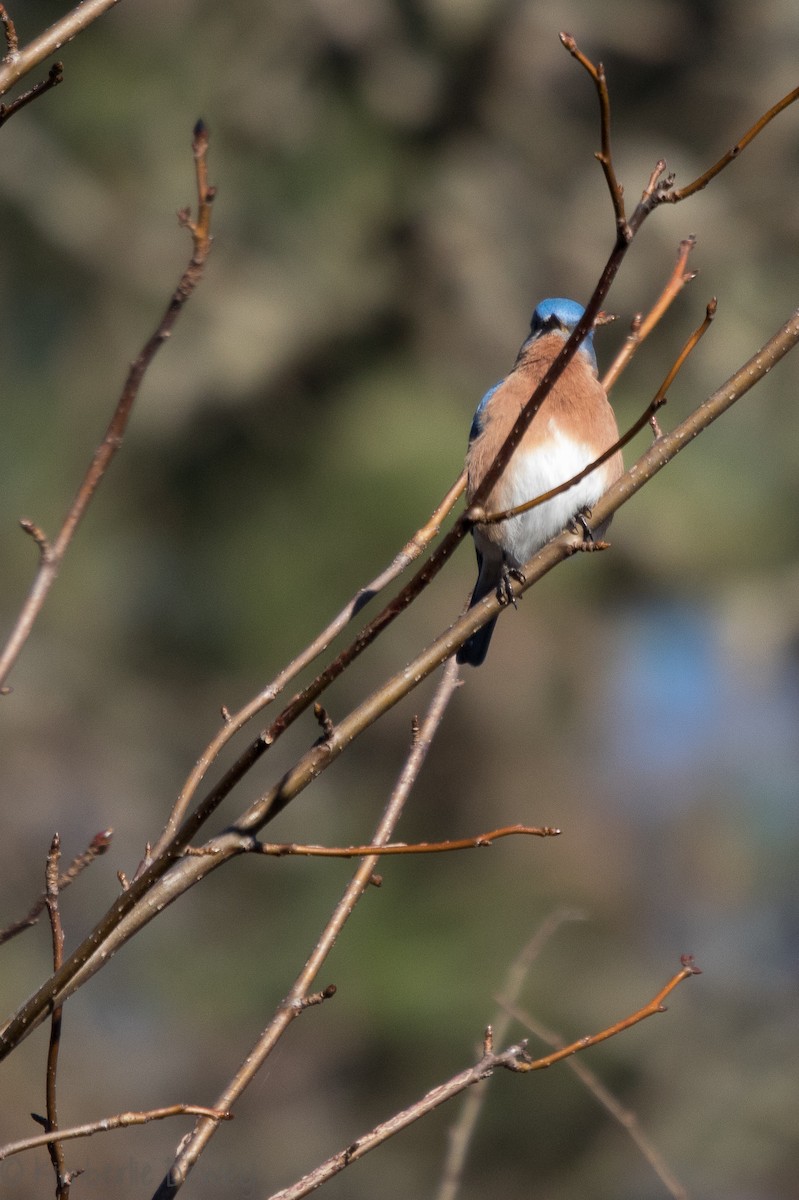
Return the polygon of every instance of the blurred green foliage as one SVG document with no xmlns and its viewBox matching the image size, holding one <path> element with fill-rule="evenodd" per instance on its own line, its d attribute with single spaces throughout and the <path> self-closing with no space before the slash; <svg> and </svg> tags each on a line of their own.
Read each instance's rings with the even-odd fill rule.
<svg viewBox="0 0 799 1200">
<path fill-rule="evenodd" d="M 613 240 L 612 216 L 600 170 L 594 89 L 557 41 L 562 28 L 609 71 L 618 170 L 632 203 L 661 156 L 683 184 L 710 164 L 798 79 L 799 17 L 791 0 L 660 0 L 656 3 L 512 0 L 172 0 L 126 0 L 64 50 L 65 81 L 1 130 L 3 435 L 0 439 L 0 609 L 9 628 L 34 570 L 33 546 L 14 527 L 24 514 L 54 533 L 110 414 L 128 363 L 157 320 L 189 252 L 173 213 L 192 199 L 191 128 L 199 114 L 210 124 L 216 239 L 206 278 L 146 380 L 126 442 L 80 532 L 2 703 L 4 814 L 1 923 L 21 915 L 41 885 L 47 844 L 58 827 L 68 857 L 108 824 L 117 830 L 113 850 L 63 898 L 71 945 L 115 896 L 117 868 L 131 873 L 219 716 L 254 693 L 407 540 L 459 472 L 475 402 L 510 366 L 537 298 L 554 294 L 586 300 Z M 646 1001 L 690 950 L 706 972 L 672 997 L 669 1015 L 589 1053 L 590 1064 L 639 1118 L 692 1196 L 777 1200 L 795 1188 L 797 913 L 795 890 L 798 684 L 797 363 L 791 358 L 616 517 L 611 554 L 569 563 L 502 619 L 486 667 L 465 677 L 399 834 L 409 839 L 460 836 L 519 820 L 563 827 L 556 843 L 501 843 L 489 852 L 391 862 L 349 926 L 325 971 L 339 995 L 293 1029 L 187 1186 L 189 1197 L 266 1196 L 469 1062 L 510 963 L 540 921 L 560 904 L 579 905 L 587 920 L 563 928 L 535 968 L 524 1003 L 568 1037 L 600 1028 Z M 230 866 L 167 912 L 66 1007 L 62 1079 L 64 1121 L 185 1100 L 210 1103 L 285 993 L 350 873 L 347 864 L 267 860 Z M 613 393 L 622 426 L 635 419 L 714 293 L 720 315 L 671 393 L 663 424 L 675 422 L 756 350 L 796 306 L 798 111 L 789 110 L 712 186 L 685 205 L 659 211 L 644 229 L 609 300 L 623 320 L 597 337 L 603 363 L 667 278 L 681 237 L 696 232 L 698 276 Z M 644 1199 L 665 1193 L 631 1143 L 566 1069 L 529 1079 L 496 1078 L 461 1196 Z M 375 727 L 276 823 L 274 837 L 342 843 L 367 838 L 406 750 L 410 720 L 430 688 Z M 468 549 L 330 696 L 334 718 L 453 619 L 473 580 Z M 74 1188 L 81 1197 L 150 1195 L 184 1129 L 164 1123 L 71 1147 L 67 1162 L 90 1167 Z M 329 1196 L 434 1196 L 454 1108 L 415 1128 L 329 1184 Z M 5 1067 L 0 1137 L 23 1136 L 27 1111 L 42 1109 L 44 1035 L 37 1033 Z M 8 1010 L 47 972 L 49 940 L 43 927 L 6 948 L 0 991 Z M 309 717 L 245 783 L 224 813 L 235 812 L 318 734 Z M 11 7 L 23 43 L 69 7 L 43 1 Z M 47 1184 L 45 1154 L 4 1170 L 20 1198 Z"/>
</svg>

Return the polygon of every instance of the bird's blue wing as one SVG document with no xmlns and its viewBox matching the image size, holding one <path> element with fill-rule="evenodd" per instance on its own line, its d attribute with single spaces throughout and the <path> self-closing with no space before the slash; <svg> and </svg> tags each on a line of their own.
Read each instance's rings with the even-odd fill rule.
<svg viewBox="0 0 799 1200">
<path fill-rule="evenodd" d="M 485 414 L 488 403 L 503 381 L 499 381 L 488 390 L 481 400 L 475 412 L 472 423 L 469 436 L 469 445 L 478 436 L 483 432 Z"/>
</svg>

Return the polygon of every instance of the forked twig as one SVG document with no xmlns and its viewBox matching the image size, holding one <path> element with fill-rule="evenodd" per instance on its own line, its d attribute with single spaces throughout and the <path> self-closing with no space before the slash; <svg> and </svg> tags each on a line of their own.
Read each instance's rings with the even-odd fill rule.
<svg viewBox="0 0 799 1200">
<path fill-rule="evenodd" d="M 531 1059 L 523 1042 L 498 1053 L 493 1051 L 493 1031 L 489 1028 L 486 1032 L 483 1055 L 477 1063 L 429 1092 L 420 1100 L 372 1129 L 289 1187 L 273 1194 L 269 1200 L 300 1200 L 360 1158 L 441 1105 L 480 1081 L 489 1077 L 500 1067 L 519 1073 L 528 1073 L 549 1067 L 562 1059 L 580 1052 L 612 1037 L 655 1014 L 665 1011 L 663 1001 L 684 980 L 699 973 L 689 958 L 685 956 L 681 969 L 650 1002 L 629 1016 L 596 1034 L 581 1039 L 540 1059 Z"/>
<path fill-rule="evenodd" d="M 58 891 L 61 892 L 73 882 L 81 872 L 108 849 L 114 830 L 108 829 L 97 833 L 87 849 L 75 858 L 65 872 L 61 874 L 58 880 Z M 45 891 L 37 900 L 24 918 L 0 930 L 0 946 L 37 922 L 47 905 L 47 895 Z"/>
<path fill-rule="evenodd" d="M 56 539 L 50 545 L 41 530 L 30 522 L 23 523 L 23 528 L 34 536 L 40 548 L 40 563 L 30 591 L 0 657 L 0 689 L 4 685 L 10 671 L 29 636 L 35 621 L 55 580 L 66 552 L 95 492 L 122 443 L 132 409 L 145 375 L 158 350 L 170 334 L 186 302 L 200 281 L 211 245 L 210 216 L 215 190 L 207 185 L 206 164 L 209 134 L 201 121 L 194 129 L 193 145 L 198 189 L 198 214 L 196 222 L 191 222 L 185 209 L 179 215 L 180 223 L 190 230 L 193 242 L 192 256 L 157 327 L 132 364 L 106 433 L 97 448 Z"/>
<path fill-rule="evenodd" d="M 636 1113 L 623 1105 L 582 1058 L 575 1056 L 566 1060 L 565 1064 L 580 1080 L 586 1088 L 627 1133 L 633 1143 L 661 1181 L 673 1200 L 688 1200 L 688 1193 L 676 1177 L 662 1155 L 642 1129 Z M 554 1047 L 562 1047 L 566 1042 L 560 1035 L 550 1030 L 529 1013 L 503 997 L 498 1000 L 508 1016 L 523 1026 L 541 1040 Z"/>
</svg>

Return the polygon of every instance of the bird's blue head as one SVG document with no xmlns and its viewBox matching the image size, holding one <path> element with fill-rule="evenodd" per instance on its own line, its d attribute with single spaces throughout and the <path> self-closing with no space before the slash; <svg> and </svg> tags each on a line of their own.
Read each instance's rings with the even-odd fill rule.
<svg viewBox="0 0 799 1200">
<path fill-rule="evenodd" d="M 572 333 L 585 311 L 579 303 L 565 298 L 549 298 L 540 302 L 533 312 L 531 322 L 531 338 L 535 338 L 551 332 L 559 332 L 566 338 Z M 579 350 L 587 355 L 595 370 L 597 366 L 593 342 L 593 329 L 584 338 Z"/>
</svg>

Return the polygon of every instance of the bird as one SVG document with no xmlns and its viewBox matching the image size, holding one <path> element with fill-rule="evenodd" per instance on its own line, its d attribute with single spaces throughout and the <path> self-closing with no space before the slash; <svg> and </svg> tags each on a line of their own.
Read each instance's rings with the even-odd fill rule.
<svg viewBox="0 0 799 1200">
<path fill-rule="evenodd" d="M 551 389 L 504 470 L 482 504 L 486 512 L 497 512 L 516 507 L 569 480 L 614 444 L 619 436 L 615 415 L 598 376 L 592 329 Z M 474 414 L 467 453 L 467 499 L 469 503 L 523 408 L 583 315 L 585 309 L 574 300 L 550 297 L 537 304 L 532 315 L 529 335 L 522 344 L 511 372 L 486 392 Z M 494 590 L 505 602 L 512 599 L 509 577 L 522 579 L 521 566 L 558 533 L 591 507 L 623 472 L 620 450 L 573 487 L 527 512 L 498 523 L 473 525 L 473 533 L 479 574 L 470 602 L 470 608 Z M 497 617 L 469 636 L 457 653 L 457 662 L 478 667 L 484 661 Z M 601 539 L 610 520 L 593 532 Z"/>
</svg>

